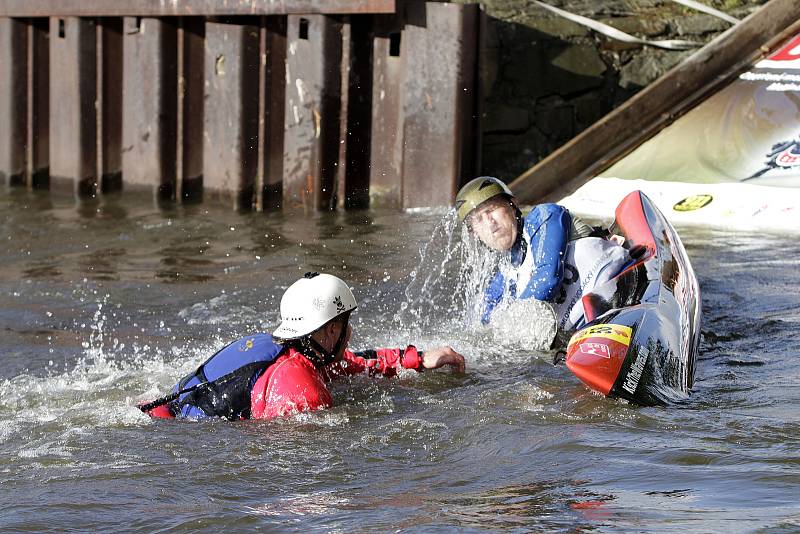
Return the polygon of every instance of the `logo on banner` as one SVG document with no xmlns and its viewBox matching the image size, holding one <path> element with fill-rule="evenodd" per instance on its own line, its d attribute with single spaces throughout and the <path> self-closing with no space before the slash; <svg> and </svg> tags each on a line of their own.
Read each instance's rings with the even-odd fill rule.
<svg viewBox="0 0 800 534">
<path fill-rule="evenodd" d="M 713 199 L 712 195 L 702 194 L 700 195 L 693 195 L 685 198 L 674 205 L 672 210 L 683 212 L 693 211 L 702 208 L 710 203 Z"/>
<path fill-rule="evenodd" d="M 766 154 L 767 160 L 762 168 L 751 176 L 742 180 L 744 181 L 756 178 L 774 169 L 788 169 L 800 167 L 800 138 L 781 142 L 774 145 L 768 154 Z"/>
<path fill-rule="evenodd" d="M 740 74 L 739 79 L 756 82 L 767 82 L 767 91 L 786 92 L 800 92 L 800 54 L 800 35 L 796 35 L 793 39 L 781 48 L 766 58 L 753 64 L 753 70 Z"/>
<path fill-rule="evenodd" d="M 765 59 L 756 63 L 755 68 L 787 69 L 800 69 L 800 35 L 796 35 L 789 43 Z"/>
</svg>

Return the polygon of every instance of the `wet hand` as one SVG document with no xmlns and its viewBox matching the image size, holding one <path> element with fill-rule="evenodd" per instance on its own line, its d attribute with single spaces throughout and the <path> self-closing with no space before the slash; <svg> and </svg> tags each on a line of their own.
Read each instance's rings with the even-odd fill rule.
<svg viewBox="0 0 800 534">
<path fill-rule="evenodd" d="M 422 364 L 425 369 L 436 369 L 447 365 L 453 367 L 456 372 L 463 373 L 465 369 L 465 360 L 463 356 L 455 351 L 450 346 L 444 346 L 424 351 Z"/>
</svg>

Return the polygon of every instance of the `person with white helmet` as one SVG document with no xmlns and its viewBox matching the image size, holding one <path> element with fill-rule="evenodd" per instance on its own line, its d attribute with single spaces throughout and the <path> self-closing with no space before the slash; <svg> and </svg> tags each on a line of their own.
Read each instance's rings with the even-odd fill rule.
<svg viewBox="0 0 800 534">
<path fill-rule="evenodd" d="M 526 216 L 522 213 L 515 197 L 507 185 L 495 177 L 483 176 L 470 181 L 458 191 L 455 206 L 459 220 L 487 247 L 507 257 L 511 266 L 504 272 L 496 271 L 484 293 L 483 323 L 488 323 L 498 304 L 505 300 L 535 299 L 549 303 L 554 310 L 560 337 L 586 323 L 581 297 L 618 274 L 630 261 L 629 253 L 621 244 L 621 237 L 610 235 L 606 229 L 589 226 L 560 205 L 549 203 L 537 204 Z"/>
<path fill-rule="evenodd" d="M 450 366 L 460 373 L 464 371 L 464 358 L 449 347 L 440 347 L 423 352 L 411 345 L 404 349 L 380 349 L 357 353 L 347 350 L 352 330 L 349 324 L 349 316 L 357 307 L 356 299 L 347 284 L 337 277 L 327 274 L 307 273 L 304 277 L 292 284 L 282 296 L 280 307 L 281 323 L 272 334 L 261 333 L 241 338 L 226 346 L 207 360 L 193 373 L 179 381 L 168 396 L 138 407 L 155 418 L 191 418 L 222 417 L 228 419 L 267 419 L 303 411 L 330 407 L 334 403 L 325 383 L 333 378 L 365 372 L 393 377 L 401 367 L 418 371 Z"/>
</svg>

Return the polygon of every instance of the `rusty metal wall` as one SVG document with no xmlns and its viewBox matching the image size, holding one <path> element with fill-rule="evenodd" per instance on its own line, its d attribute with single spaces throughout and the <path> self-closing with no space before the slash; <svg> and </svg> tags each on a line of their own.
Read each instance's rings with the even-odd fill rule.
<svg viewBox="0 0 800 534">
<path fill-rule="evenodd" d="M 409 1 L 395 15 L 336 15 L 140 17 L 0 19 L 0 110 L 8 120 L 0 128 L 0 178 L 10 185 L 44 186 L 65 184 L 80 196 L 92 196 L 122 189 L 150 188 L 158 198 L 180 202 L 194 199 L 219 200 L 237 209 L 268 210 L 290 205 L 316 210 L 363 208 L 371 204 L 407 207 L 449 204 L 458 186 L 479 170 L 480 102 L 477 77 L 482 16 L 478 6 Z"/>
<path fill-rule="evenodd" d="M 347 27 L 349 34 L 345 42 L 346 60 L 342 62 L 343 69 L 342 92 L 343 116 L 341 122 L 342 134 L 338 173 L 339 177 L 337 187 L 338 205 L 347 209 L 362 209 L 369 206 L 370 195 L 371 135 L 373 107 L 372 105 L 373 25 L 372 17 L 360 16 L 352 16 Z"/>
<path fill-rule="evenodd" d="M 480 104 L 478 67 L 482 15 L 478 6 L 421 2 L 404 4 L 404 11 L 395 17 L 375 16 L 370 181 L 373 201 L 399 207 L 413 207 L 450 204 L 459 186 L 476 175 L 480 166 Z"/>
<path fill-rule="evenodd" d="M 373 106 L 371 130 L 371 161 L 369 182 L 372 195 L 377 204 L 398 207 L 402 205 L 403 148 L 402 91 L 405 73 L 405 56 L 402 52 L 404 22 L 402 16 L 377 16 L 375 20 L 374 35 L 372 101 Z"/>
<path fill-rule="evenodd" d="M 85 17 L 108 16 L 122 17 L 127 16 L 148 16 L 153 17 L 176 16 L 238 16 L 306 14 L 394 13 L 396 9 L 396 0 L 203 0 L 170 0 L 170 2 L 147 0 L 4 0 L 0 5 L 0 17 L 80 16 Z"/>
<path fill-rule="evenodd" d="M 0 109 L 0 115 L 7 120 L 0 130 L 0 180 L 8 185 L 35 187 L 47 186 L 49 133 L 48 122 L 48 86 L 49 58 L 47 21 L 42 19 L 0 19 Z"/>
<path fill-rule="evenodd" d="M 96 116 L 97 172 L 101 178 L 100 188 L 104 194 L 122 189 L 122 158 L 121 154 L 122 136 L 123 64 L 123 20 L 119 18 L 100 18 L 96 24 L 96 62 L 97 76 L 96 93 L 98 100 L 96 106 Z"/>
<path fill-rule="evenodd" d="M 26 181 L 28 186 L 34 188 L 47 188 L 49 184 L 49 117 L 50 99 L 49 20 L 45 18 L 28 19 L 27 89 L 28 93 L 26 151 Z"/>
<path fill-rule="evenodd" d="M 157 195 L 170 198 L 174 196 L 176 167 L 175 156 L 177 81 L 176 73 L 177 57 L 177 29 L 174 21 L 169 19 L 126 17 L 124 21 L 123 87 L 122 171 L 125 184 L 133 186 L 151 186 Z"/>
<path fill-rule="evenodd" d="M 308 16 L 288 16 L 287 39 L 283 191 L 284 205 L 301 205 L 306 208 L 324 210 L 332 208 L 334 186 L 338 162 L 340 122 L 341 64 L 341 24 L 333 18 L 322 15 Z"/>
<path fill-rule="evenodd" d="M 96 132 L 97 128 L 95 106 L 97 89 L 96 74 L 96 29 L 94 20 L 71 17 L 63 18 L 51 18 L 50 25 L 50 157 L 51 188 L 65 184 L 84 196 L 94 196 L 97 192 L 97 175 L 96 171 L 97 155 Z"/>
<path fill-rule="evenodd" d="M 285 111 L 287 35 L 287 17 L 265 17 L 262 29 L 262 54 L 264 65 L 262 70 L 263 82 L 261 89 L 262 104 L 260 108 L 261 127 L 260 131 L 261 151 L 259 162 L 258 182 L 259 188 L 255 207 L 259 210 L 272 210 L 280 208 L 283 202 L 284 129 Z"/>
<path fill-rule="evenodd" d="M 202 197 L 203 179 L 203 155 L 205 75 L 205 19 L 201 17 L 181 17 L 178 22 L 177 115 L 177 150 L 176 161 L 177 165 L 175 198 L 179 200 L 195 200 Z"/>
<path fill-rule="evenodd" d="M 0 19 L 0 91 L 0 117 L 4 117 L 4 123 L 0 129 L 0 180 L 9 185 L 21 185 L 25 183 L 25 156 L 27 93 L 27 26 L 21 19 Z"/>
<path fill-rule="evenodd" d="M 259 21 L 254 19 L 245 24 L 238 18 L 236 23 L 224 21 L 206 23 L 205 95 L 203 171 L 204 195 L 215 194 L 238 209 L 253 208 L 258 151 L 259 65 L 260 34 Z"/>
<path fill-rule="evenodd" d="M 431 3 L 408 3 L 406 7 L 406 24 L 403 35 L 406 69 L 403 85 L 402 111 L 403 117 L 403 160 L 402 201 L 404 207 L 413 207 L 450 204 L 464 176 L 474 176 L 473 155 L 463 139 L 472 135 L 473 124 L 469 119 L 474 113 L 470 98 L 475 90 L 475 41 L 470 42 L 466 37 L 478 35 L 478 6 Z"/>
</svg>

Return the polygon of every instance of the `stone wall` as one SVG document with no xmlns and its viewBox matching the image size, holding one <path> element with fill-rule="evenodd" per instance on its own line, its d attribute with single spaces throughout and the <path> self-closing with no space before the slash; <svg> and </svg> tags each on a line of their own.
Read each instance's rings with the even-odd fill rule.
<svg viewBox="0 0 800 534">
<path fill-rule="evenodd" d="M 484 67 L 483 172 L 509 181 L 533 165 L 688 56 L 693 51 L 671 51 L 613 40 L 554 14 L 527 0 L 484 0 L 482 4 L 487 15 L 487 29 Z M 681 39 L 706 43 L 731 26 L 728 22 L 686 7 L 670 0 L 545 0 L 551 5 L 605 23 L 625 32 L 648 40 Z M 742 19 L 767 0 L 701 0 L 706 4 Z"/>
</svg>

